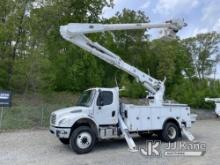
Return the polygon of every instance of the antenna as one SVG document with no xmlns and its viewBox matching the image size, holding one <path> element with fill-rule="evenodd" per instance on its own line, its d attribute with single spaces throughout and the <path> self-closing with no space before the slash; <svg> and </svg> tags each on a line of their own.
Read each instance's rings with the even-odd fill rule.
<svg viewBox="0 0 220 165">
<path fill-rule="evenodd" d="M 116 72 L 115 77 L 115 81 L 117 88 L 118 86 L 117 78 L 116 75 L 117 77 L 117 72 Z"/>
<path fill-rule="evenodd" d="M 118 84 L 116 76 L 115 77 L 115 83 L 118 88 Z"/>
</svg>

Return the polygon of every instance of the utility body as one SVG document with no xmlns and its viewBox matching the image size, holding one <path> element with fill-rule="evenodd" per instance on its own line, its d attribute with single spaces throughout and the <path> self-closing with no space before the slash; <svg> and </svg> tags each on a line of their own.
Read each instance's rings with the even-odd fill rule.
<svg viewBox="0 0 220 165">
<path fill-rule="evenodd" d="M 76 106 L 62 109 L 56 111 L 51 114 L 50 125 L 50 131 L 58 137 L 62 143 L 69 144 L 75 152 L 80 154 L 90 152 L 93 148 L 97 140 L 125 137 L 130 151 L 136 151 L 136 146 L 130 134 L 137 133 L 141 136 L 148 136 L 154 134 L 160 135 L 163 141 L 170 142 L 175 142 L 182 133 L 190 140 L 194 140 L 194 138 L 188 130 L 193 122 L 195 121 L 195 117 L 190 114 L 190 107 L 185 104 L 180 104 L 164 103 L 163 99 L 165 88 L 164 82 L 156 79 L 123 61 L 120 57 L 97 43 L 92 41 L 84 35 L 88 33 L 92 33 L 119 30 L 142 29 L 163 28 L 166 37 L 175 38 L 175 34 L 183 27 L 186 25 L 182 20 L 172 20 L 164 23 L 158 24 L 139 23 L 135 24 L 85 24 L 73 23 L 60 27 L 60 32 L 63 38 L 89 52 L 93 55 L 122 70 L 131 75 L 147 89 L 148 95 L 146 98 L 146 104 L 142 105 L 125 104 L 121 102 L 119 96 L 120 90 L 118 87 L 112 88 L 92 88 L 84 91 L 77 102 Z"/>
</svg>

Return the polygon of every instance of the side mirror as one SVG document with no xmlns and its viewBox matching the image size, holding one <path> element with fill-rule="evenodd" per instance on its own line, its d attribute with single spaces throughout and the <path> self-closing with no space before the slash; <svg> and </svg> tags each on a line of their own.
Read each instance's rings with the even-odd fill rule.
<svg viewBox="0 0 220 165">
<path fill-rule="evenodd" d="M 101 97 L 100 106 L 103 106 L 104 104 L 102 99 Z"/>
<path fill-rule="evenodd" d="M 97 107 L 98 105 L 100 110 L 101 108 L 104 104 L 103 99 L 102 92 L 103 91 L 99 90 L 99 94 L 97 102 Z"/>
<path fill-rule="evenodd" d="M 99 110 L 103 108 L 102 107 L 104 104 L 102 100 L 98 101 L 98 106 Z"/>
</svg>

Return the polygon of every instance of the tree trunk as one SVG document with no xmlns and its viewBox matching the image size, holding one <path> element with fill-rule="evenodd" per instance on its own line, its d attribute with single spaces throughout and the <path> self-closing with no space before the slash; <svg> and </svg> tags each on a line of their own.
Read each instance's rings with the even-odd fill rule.
<svg viewBox="0 0 220 165">
<path fill-rule="evenodd" d="M 16 52 L 21 39 L 21 36 L 24 29 L 23 27 L 24 17 L 25 19 L 25 14 L 26 6 L 28 2 L 28 0 L 26 0 L 24 3 L 23 8 L 23 12 L 22 12 L 23 14 L 21 15 L 21 19 L 19 20 L 18 33 L 16 36 L 17 36 L 16 39 L 14 47 L 13 47 L 10 59 L 11 61 L 9 62 L 8 69 L 8 81 L 7 79 L 8 88 L 10 88 L 11 81 L 12 75 L 13 77 L 14 68 L 14 64 L 16 57 Z"/>
</svg>

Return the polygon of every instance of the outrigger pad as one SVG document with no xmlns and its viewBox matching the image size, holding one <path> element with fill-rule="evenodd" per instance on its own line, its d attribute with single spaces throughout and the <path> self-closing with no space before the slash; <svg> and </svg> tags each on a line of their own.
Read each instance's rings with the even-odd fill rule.
<svg viewBox="0 0 220 165">
<path fill-rule="evenodd" d="M 195 138 L 189 130 L 187 130 L 184 126 L 182 129 L 182 133 L 186 136 L 189 141 L 194 141 L 195 139 Z"/>
</svg>

